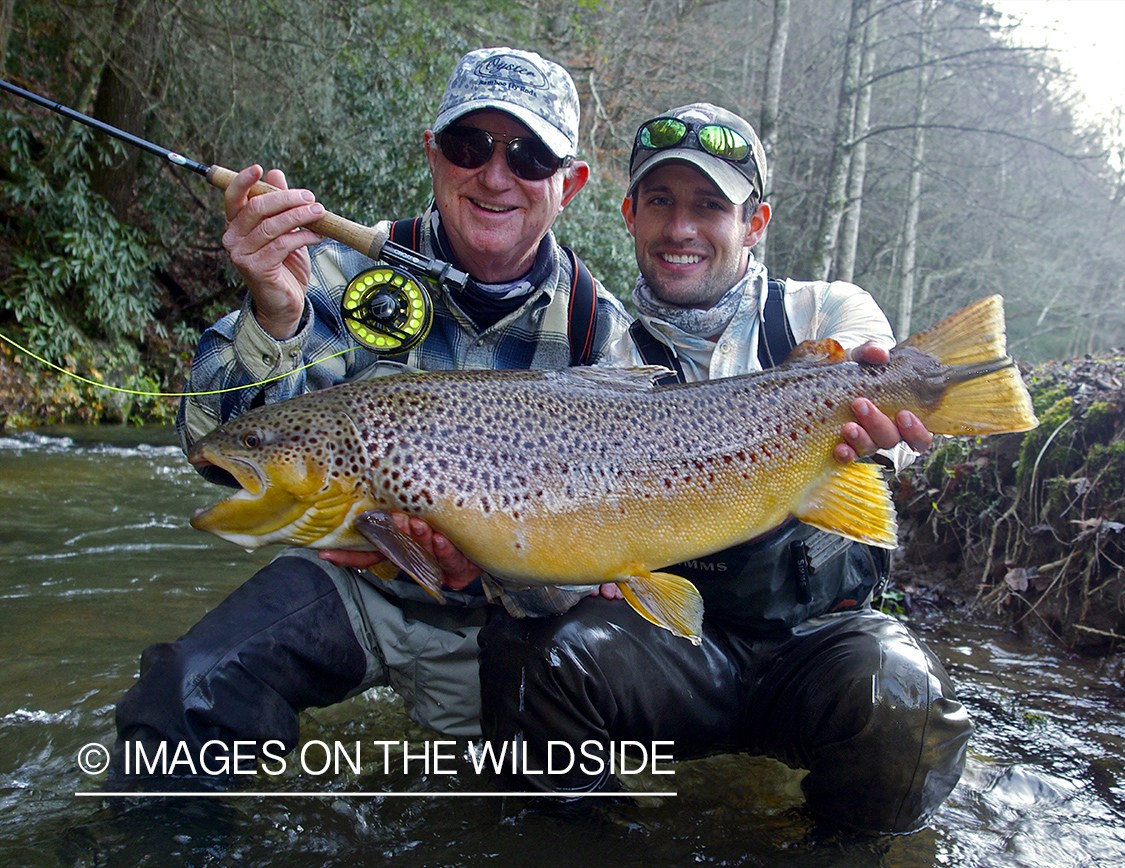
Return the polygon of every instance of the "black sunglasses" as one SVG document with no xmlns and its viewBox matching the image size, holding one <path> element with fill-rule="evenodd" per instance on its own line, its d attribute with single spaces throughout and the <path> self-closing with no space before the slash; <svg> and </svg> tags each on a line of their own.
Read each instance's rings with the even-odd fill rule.
<svg viewBox="0 0 1125 868">
<path fill-rule="evenodd" d="M 437 141 L 444 157 L 456 166 L 467 169 L 474 169 L 484 165 L 491 159 L 497 138 L 506 141 L 506 160 L 513 174 L 524 180 L 535 181 L 547 179 L 560 169 L 572 164 L 573 157 L 558 158 L 542 141 L 532 135 L 511 138 L 472 127 L 452 125 L 437 133 Z"/>
</svg>

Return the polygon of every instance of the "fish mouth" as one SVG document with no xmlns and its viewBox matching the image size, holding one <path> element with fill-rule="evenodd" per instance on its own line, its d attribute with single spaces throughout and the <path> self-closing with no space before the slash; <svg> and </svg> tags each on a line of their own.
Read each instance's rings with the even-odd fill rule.
<svg viewBox="0 0 1125 868">
<path fill-rule="evenodd" d="M 261 499 L 267 487 L 263 473 L 256 463 L 247 459 L 217 453 L 203 446 L 192 451 L 188 458 L 189 464 L 200 470 L 211 465 L 227 472 L 238 485 L 239 489 L 213 506 L 200 508 L 195 511 L 190 521 L 193 527 L 203 530 L 211 530 L 207 517 L 224 507 L 228 507 L 238 502 L 252 503 Z"/>
</svg>

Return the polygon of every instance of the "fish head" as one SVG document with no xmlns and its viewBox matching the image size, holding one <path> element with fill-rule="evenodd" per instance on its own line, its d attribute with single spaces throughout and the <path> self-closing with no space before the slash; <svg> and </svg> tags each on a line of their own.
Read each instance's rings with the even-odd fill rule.
<svg viewBox="0 0 1125 868">
<path fill-rule="evenodd" d="M 240 489 L 213 506 L 196 511 L 190 524 L 250 550 L 276 542 L 324 548 L 371 548 L 351 527 L 350 517 L 372 505 L 366 494 L 367 458 L 359 432 L 346 411 L 327 402 L 297 398 L 254 410 L 227 422 L 199 440 L 188 453 L 189 462 L 198 468 L 213 466 L 228 472 Z"/>
</svg>

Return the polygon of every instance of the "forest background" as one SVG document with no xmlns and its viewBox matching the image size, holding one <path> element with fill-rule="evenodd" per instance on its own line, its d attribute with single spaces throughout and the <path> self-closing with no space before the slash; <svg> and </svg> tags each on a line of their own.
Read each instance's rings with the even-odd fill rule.
<svg viewBox="0 0 1125 868">
<path fill-rule="evenodd" d="M 344 0 L 319 9 L 291 0 L 0 0 L 0 68 L 3 78 L 206 164 L 238 169 L 253 162 L 284 168 L 290 183 L 312 189 L 329 210 L 363 223 L 418 214 L 431 194 L 421 141 L 456 58 L 482 44 L 534 49 L 569 68 L 583 99 L 580 156 L 592 165 L 592 181 L 555 225 L 561 241 L 573 247 L 611 290 L 628 300 L 636 274 L 632 246 L 619 215 L 633 133 L 639 121 L 678 104 L 707 99 L 754 121 L 770 157 L 766 193 L 775 213 L 768 236 L 754 251 L 777 277 L 852 279 L 876 296 L 901 338 L 992 292 L 1005 296 L 1011 352 L 1026 363 L 1106 352 L 1125 345 L 1125 134 L 1121 115 L 1090 121 L 1072 82 L 1051 51 L 1017 46 L 999 13 L 980 0 Z M 75 373 L 136 391 L 180 390 L 200 331 L 240 303 L 240 287 L 220 245 L 223 222 L 220 195 L 198 177 L 5 94 L 0 111 L 0 331 Z M 5 345 L 0 350 L 0 390 L 6 394 L 4 428 L 62 421 L 169 421 L 177 402 L 86 388 Z"/>
</svg>

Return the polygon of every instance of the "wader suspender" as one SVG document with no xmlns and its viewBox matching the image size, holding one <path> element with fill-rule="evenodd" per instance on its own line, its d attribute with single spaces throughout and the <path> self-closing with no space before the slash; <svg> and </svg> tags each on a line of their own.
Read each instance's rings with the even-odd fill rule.
<svg viewBox="0 0 1125 868">
<path fill-rule="evenodd" d="M 568 313 L 568 336 L 571 349 L 571 365 L 589 365 L 593 349 L 596 325 L 596 296 L 592 275 L 584 264 L 569 248 L 560 247 L 571 263 L 573 276 Z M 391 226 L 390 241 L 420 253 L 422 217 L 394 221 Z M 409 353 L 400 353 L 387 357 L 391 361 L 406 364 Z"/>
<path fill-rule="evenodd" d="M 769 279 L 767 283 L 767 299 L 760 327 L 758 358 L 763 370 L 771 368 L 784 361 L 796 344 L 783 303 L 784 281 Z M 631 324 L 629 332 L 645 364 L 663 366 L 676 372 L 655 380 L 659 386 L 687 380 L 678 359 L 667 345 L 660 341 L 638 320 Z"/>
</svg>

